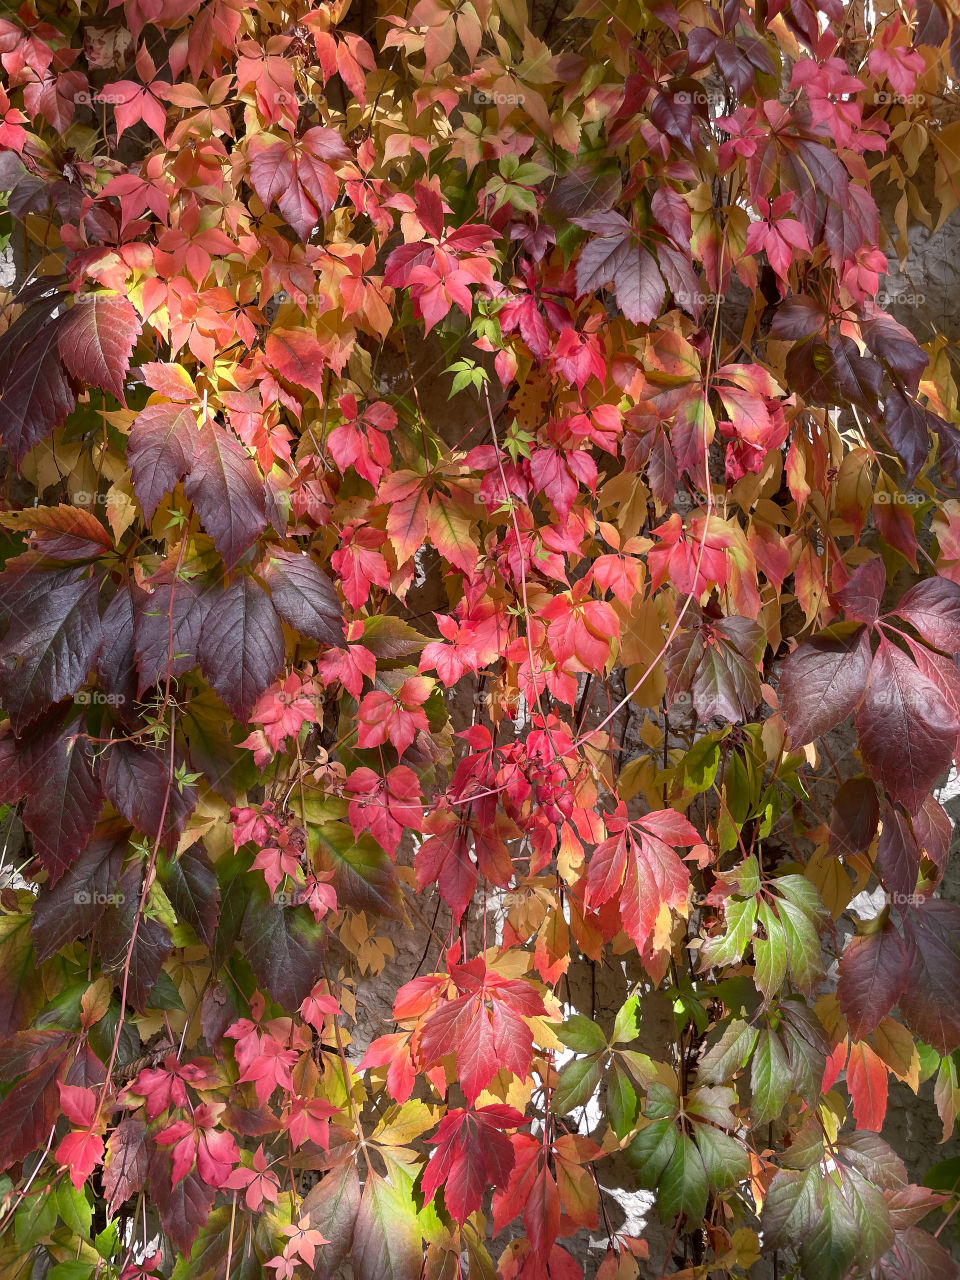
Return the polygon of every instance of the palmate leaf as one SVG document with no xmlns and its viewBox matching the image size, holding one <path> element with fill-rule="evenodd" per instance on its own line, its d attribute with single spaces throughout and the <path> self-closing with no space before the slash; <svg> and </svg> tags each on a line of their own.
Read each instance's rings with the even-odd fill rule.
<svg viewBox="0 0 960 1280">
<path fill-rule="evenodd" d="M 850 939 L 841 957 L 838 973 L 837 998 L 847 1022 L 851 1037 L 855 1040 L 861 1040 L 874 1031 L 897 1002 L 908 980 L 909 968 L 907 949 L 892 922 L 888 918 L 881 929 Z"/>
<path fill-rule="evenodd" d="M 151 841 L 159 839 L 166 846 L 175 845 L 196 803 L 197 795 L 194 785 L 180 785 L 171 777 L 170 751 L 119 740 L 110 744 L 101 767 L 104 794 L 118 812 Z"/>
<path fill-rule="evenodd" d="M 187 476 L 193 467 L 199 436 L 196 413 L 188 406 L 174 403 L 147 405 L 133 421 L 127 447 L 127 458 L 135 494 L 147 521 L 151 521 L 162 498 Z"/>
<path fill-rule="evenodd" d="M 24 824 L 33 834 L 33 851 L 49 873 L 48 884 L 54 884 L 75 861 L 92 836 L 103 801 L 101 783 L 94 773 L 92 747 L 82 732 L 85 726 L 79 715 L 62 724 L 55 713 L 51 724 L 46 718 L 23 742 L 16 765 L 20 789 L 26 796 L 22 814 Z"/>
<path fill-rule="evenodd" d="M 870 669 L 869 688 L 855 719 L 862 755 L 872 774 L 884 787 L 890 797 L 903 803 L 908 810 L 915 812 L 938 777 L 947 770 L 954 756 L 960 724 L 938 685 L 924 675 L 910 657 L 886 639 L 882 639 Z"/>
</svg>

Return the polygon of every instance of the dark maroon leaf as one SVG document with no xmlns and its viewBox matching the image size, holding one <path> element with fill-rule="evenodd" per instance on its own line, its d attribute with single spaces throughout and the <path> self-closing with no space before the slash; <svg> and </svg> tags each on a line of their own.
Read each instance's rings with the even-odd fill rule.
<svg viewBox="0 0 960 1280">
<path fill-rule="evenodd" d="M 124 582 L 110 601 L 101 620 L 103 643 L 97 662 L 97 673 L 102 691 L 116 716 L 128 723 L 136 716 L 135 702 L 138 694 L 134 620 L 135 610 L 132 584 Z"/>
<path fill-rule="evenodd" d="M 797 746 L 814 741 L 840 724 L 853 710 L 863 695 L 870 667 L 870 650 L 867 629 L 860 627 L 848 636 L 822 635 L 802 644 L 784 662 L 779 683 L 780 706 L 792 743 Z"/>
<path fill-rule="evenodd" d="M 63 1055 L 55 1054 L 16 1083 L 0 1103 L 0 1171 L 24 1159 L 30 1152 L 42 1150 L 53 1126 L 60 1114 L 60 1097 L 56 1081 L 67 1060 Z"/>
<path fill-rule="evenodd" d="M 324 644 L 342 648 L 345 643 L 341 605 L 333 584 L 308 554 L 273 548 L 265 562 L 263 576 L 269 588 L 275 608 L 285 622 L 294 629 Z"/>
<path fill-rule="evenodd" d="M 857 713 L 856 722 L 862 756 L 874 777 L 882 784 L 890 798 L 901 802 L 912 814 L 918 810 L 931 786 L 950 765 L 960 729 L 957 720 L 937 686 L 925 677 L 907 655 L 884 638 L 873 660 L 867 693 Z"/>
<path fill-rule="evenodd" d="M 829 853 L 833 856 L 852 856 L 868 849 L 876 833 L 879 817 L 879 801 L 874 783 L 868 777 L 858 776 L 847 780 L 839 787 L 834 797 L 830 821 Z"/>
<path fill-rule="evenodd" d="M 169 1151 L 156 1147 L 149 1161 L 149 1179 L 151 1202 L 158 1208 L 164 1232 L 184 1257 L 188 1256 L 201 1227 L 207 1222 L 215 1197 L 215 1189 L 204 1182 L 195 1168 L 173 1187 L 172 1182 L 172 1166 Z"/>
<path fill-rule="evenodd" d="M 110 832 L 93 841 L 53 888 L 41 887 L 32 912 L 31 930 L 37 961 L 41 963 L 63 947 L 91 932 L 105 911 L 107 897 L 115 891 L 128 841 L 127 833 L 120 835 Z"/>
<path fill-rule="evenodd" d="M 0 1045 L 0 1081 L 10 1082 L 35 1069 L 52 1056 L 64 1052 L 71 1038 L 68 1032 L 53 1028 L 45 1028 L 41 1030 L 22 1030 L 6 1036 Z"/>
<path fill-rule="evenodd" d="M 905 936 L 910 959 L 908 978 L 899 1000 L 902 1016 L 911 1030 L 943 1055 L 952 1053 L 960 1044 L 960 907 L 940 899 L 926 899 L 918 905 L 902 912 Z"/>
<path fill-rule="evenodd" d="M 175 845 L 196 803 L 196 788 L 192 785 L 179 786 L 171 774 L 169 751 L 119 740 L 112 743 L 106 751 L 102 774 L 104 794 L 117 811 L 153 843 L 162 832 L 162 844 Z"/>
<path fill-rule="evenodd" d="M 875 622 L 879 614 L 880 603 L 886 582 L 886 573 L 882 560 L 878 557 L 865 562 L 856 568 L 845 585 L 832 594 L 832 598 L 844 611 L 847 618 L 871 625 Z"/>
<path fill-rule="evenodd" d="M 285 907 L 264 894 L 249 898 L 240 934 L 240 946 L 249 961 L 259 985 L 278 1003 L 287 1008 L 297 1008 L 309 993 L 322 971 L 322 951 L 324 932 L 305 907 Z"/>
<path fill-rule="evenodd" d="M 56 588 L 36 599 L 29 610 L 15 618 L 0 647 L 0 699 L 17 733 L 54 703 L 76 693 L 88 675 L 101 646 L 102 634 L 97 606 L 98 584 L 94 579 Z"/>
<path fill-rule="evenodd" d="M 219 884 L 214 870 L 201 845 L 185 851 L 179 859 L 169 861 L 161 874 L 163 886 L 180 920 L 190 925 L 203 945 L 212 948 L 219 914 Z"/>
<path fill-rule="evenodd" d="M 257 700 L 282 669 L 285 657 L 282 627 L 269 595 L 252 577 L 240 573 L 226 589 L 213 593 L 201 636 L 199 656 L 202 672 L 218 695 L 234 714 L 245 721 Z"/>
<path fill-rule="evenodd" d="M 831 370 L 842 398 L 862 407 L 870 413 L 876 408 L 882 384 L 883 374 L 881 366 L 871 358 L 862 356 L 854 339 L 843 335 L 831 337 L 829 344 L 831 359 Z"/>
<path fill-rule="evenodd" d="M 199 438 L 196 414 L 186 405 L 171 403 L 149 405 L 136 416 L 130 431 L 127 454 L 134 490 L 147 521 L 151 521 L 160 500 L 187 476 L 194 464 Z"/>
<path fill-rule="evenodd" d="M 48 872 L 50 885 L 55 884 L 74 862 L 92 836 L 102 804 L 101 787 L 93 772 L 93 756 L 90 743 L 82 734 L 86 728 L 79 715 L 61 728 L 39 734 L 25 746 L 21 766 L 27 796 L 22 813 L 23 824 L 33 835 L 33 850 Z"/>
<path fill-rule="evenodd" d="M 915 394 L 928 361 L 928 356 L 921 348 L 912 334 L 887 313 L 875 310 L 868 319 L 862 320 L 861 331 L 865 344 L 872 353 L 886 364 L 891 371 L 906 385 L 911 394 Z"/>
<path fill-rule="evenodd" d="M 139 671 L 138 694 L 157 684 L 164 685 L 168 676 L 175 678 L 197 666 L 203 623 L 215 591 L 219 591 L 219 584 L 178 580 L 160 584 L 138 601 L 134 626 L 135 648 Z"/>
<path fill-rule="evenodd" d="M 139 911 L 143 883 L 141 866 L 135 863 L 126 869 L 117 883 L 100 921 L 97 939 L 103 970 L 114 975 L 118 989 L 122 989 L 124 970 L 129 959 L 129 979 L 127 987 L 127 999 L 141 1014 L 145 1011 L 149 994 L 156 982 L 164 961 L 172 950 L 171 936 L 167 926 Z"/>
<path fill-rule="evenodd" d="M 79 582 L 83 574 L 83 568 L 79 566 L 46 567 L 43 556 L 36 552 L 28 551 L 7 561 L 0 577 L 0 626 L 7 627 L 17 618 L 24 615 L 42 598 L 58 588 Z"/>
<path fill-rule="evenodd" d="M 667 696 L 670 703 L 680 692 L 689 691 L 698 717 L 703 721 L 715 716 L 734 722 L 749 719 L 760 698 L 760 683 L 758 665 L 764 642 L 762 630 L 754 620 L 732 615 L 715 622 L 705 622 L 690 632 L 678 634 L 667 655 Z"/>
<path fill-rule="evenodd" d="M 106 1197 L 108 1216 L 113 1217 L 117 1207 L 145 1187 L 149 1163 L 146 1125 L 138 1116 L 126 1116 L 114 1129 L 107 1140 L 103 1174 L 104 1193 Z"/>
<path fill-rule="evenodd" d="M 930 435 L 931 421 L 934 416 L 920 406 L 898 387 L 894 387 L 887 395 L 884 405 L 883 424 L 885 433 L 902 464 L 907 485 L 912 484 L 927 458 L 931 445 Z"/>
<path fill-rule="evenodd" d="M 915 893 L 921 858 L 921 853 L 914 835 L 909 815 L 900 805 L 885 807 L 882 816 L 882 828 L 877 850 L 876 866 L 879 877 L 887 890 L 903 899 Z"/>
<path fill-rule="evenodd" d="M 26 312 L 6 334 L 0 357 L 0 436 L 18 470 L 27 453 L 62 423 L 75 406 L 76 397 L 58 355 L 59 318 L 50 318 L 47 304 L 39 304 L 39 311 Z"/>
<path fill-rule="evenodd" d="M 938 870 L 941 876 L 946 866 L 953 837 L 953 826 L 951 820 L 943 807 L 932 795 L 927 795 L 919 811 L 913 818 L 913 829 L 917 844 L 921 852 Z"/>
<path fill-rule="evenodd" d="M 822 330 L 825 320 L 825 316 L 818 302 L 806 296 L 798 295 L 787 299 L 777 307 L 771 326 L 771 336 L 777 340 L 799 342 L 804 341 Z"/>
<path fill-rule="evenodd" d="M 895 613 L 913 626 L 922 638 L 935 647 L 951 654 L 960 652 L 960 585 L 946 578 L 938 576 L 922 580 L 907 590 L 895 608 Z"/>
<path fill-rule="evenodd" d="M 233 568 L 241 557 L 252 545 L 266 526 L 263 480 L 252 458 L 232 434 L 208 420 L 201 429 L 192 468 L 184 483 L 184 494 L 193 503 L 204 529 L 212 538 L 228 569 Z"/>
<path fill-rule="evenodd" d="M 80 294 L 66 313 L 59 328 L 59 354 L 69 373 L 81 384 L 96 386 L 124 403 L 123 381 L 129 367 L 130 357 L 141 327 L 136 310 L 126 298 L 99 294 Z"/>
</svg>

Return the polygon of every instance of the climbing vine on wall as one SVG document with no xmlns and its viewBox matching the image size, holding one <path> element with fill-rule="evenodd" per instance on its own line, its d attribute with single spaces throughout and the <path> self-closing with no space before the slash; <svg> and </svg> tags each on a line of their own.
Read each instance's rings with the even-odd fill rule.
<svg viewBox="0 0 960 1280">
<path fill-rule="evenodd" d="M 918 1187 L 882 1136 L 890 1079 L 933 1090 L 947 1138 L 960 1105 L 960 909 L 939 895 L 952 827 L 935 795 L 960 744 L 960 443 L 956 347 L 916 304 L 891 315 L 883 281 L 915 225 L 942 222 L 960 203 L 960 24 L 947 3 L 843 4 L 838 0 L 585 0 L 530 10 L 522 0 L 257 0 L 31 0 L 0 18 L 0 233 L 18 278 L 0 302 L 0 433 L 4 462 L 0 588 L 0 800 L 4 804 L 0 945 L 0 1276 L 80 1280 L 354 1277 L 358 1280 L 627 1280 L 646 1275 L 744 1276 L 755 1264 L 819 1280 L 955 1277 L 942 1232 L 957 1199 L 947 1165 Z M 610 1186 L 651 1191 L 670 1246 L 625 1226 Z M 617 1010 L 578 1000 L 577 973 L 628 975 Z M 369 984 L 378 982 L 392 1017 L 362 1036 Z M 655 1007 L 676 1033 L 656 1049 Z"/>
</svg>

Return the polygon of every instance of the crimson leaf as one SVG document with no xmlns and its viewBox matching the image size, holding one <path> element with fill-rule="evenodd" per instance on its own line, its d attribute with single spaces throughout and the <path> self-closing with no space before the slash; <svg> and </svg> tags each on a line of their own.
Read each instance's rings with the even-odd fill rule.
<svg viewBox="0 0 960 1280">
<path fill-rule="evenodd" d="M 69 373 L 80 383 L 96 386 L 124 403 L 123 380 L 129 367 L 130 357 L 141 327 L 136 310 L 126 298 L 99 294 L 79 295 L 59 326 L 58 344 L 60 356 Z"/>
<path fill-rule="evenodd" d="M 833 729 L 847 717 L 862 697 L 870 668 L 870 651 L 866 627 L 860 627 L 849 636 L 821 635 L 800 645 L 784 662 L 778 689 L 781 710 L 792 742 L 797 746 L 811 742 Z"/>
<path fill-rule="evenodd" d="M 192 468 L 199 437 L 195 413 L 184 404 L 162 403 L 148 406 L 139 413 L 132 424 L 127 449 L 127 459 L 136 496 L 148 523 L 152 518 L 157 506 L 164 495 L 173 490 L 177 482 L 184 479 Z"/>
</svg>

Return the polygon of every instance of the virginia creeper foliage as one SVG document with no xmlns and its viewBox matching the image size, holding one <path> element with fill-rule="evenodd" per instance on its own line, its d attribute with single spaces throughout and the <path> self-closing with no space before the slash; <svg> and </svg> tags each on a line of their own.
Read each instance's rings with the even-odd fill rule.
<svg viewBox="0 0 960 1280">
<path fill-rule="evenodd" d="M 960 23 L 947 0 L 848 5 L 834 0 L 589 0 L 529 11 L 523 0 L 28 0 L 0 18 L 0 225 L 19 276 L 0 313 L 0 440 L 5 461 L 0 582 L 0 801 L 6 806 L 0 942 L 0 1276 L 64 1280 L 352 1277 L 361 1280 L 629 1280 L 639 1275 L 779 1276 L 946 1280 L 957 1272 L 931 1215 L 955 1207 L 955 1179 L 942 1170 L 919 1187 L 882 1136 L 891 1077 L 915 1090 L 931 1077 L 946 1139 L 960 1107 L 960 909 L 940 895 L 952 824 L 935 796 L 960 750 L 960 440 L 955 346 L 920 314 L 889 313 L 883 282 L 915 225 L 944 221 L 960 200 L 960 123 L 951 123 Z M 666 1231 L 648 1240 L 625 1221 L 613 1190 L 649 1191 Z M 621 993 L 613 1009 L 584 996 L 598 972 Z M 367 1007 L 376 983 L 389 985 L 386 1018 Z"/>
</svg>

